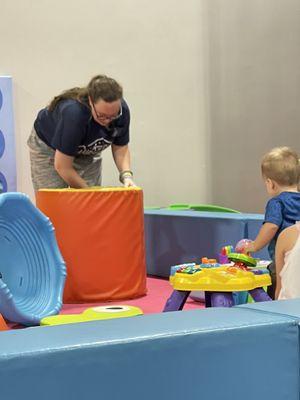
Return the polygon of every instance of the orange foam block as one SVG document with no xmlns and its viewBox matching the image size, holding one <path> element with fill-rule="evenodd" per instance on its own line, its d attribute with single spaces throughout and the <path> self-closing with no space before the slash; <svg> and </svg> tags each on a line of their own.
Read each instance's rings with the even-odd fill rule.
<svg viewBox="0 0 300 400">
<path fill-rule="evenodd" d="M 142 190 L 138 188 L 91 188 L 87 189 L 47 189 L 38 191 L 36 199 L 38 208 L 49 217 L 55 227 L 58 244 L 67 267 L 67 276 L 64 294 L 64 302 L 69 303 L 92 302 L 127 299 L 138 297 L 146 293 L 146 273 L 144 235 L 143 194 Z"/>
<path fill-rule="evenodd" d="M 8 327 L 2 315 L 0 313 L 0 331 L 8 330 Z"/>
</svg>

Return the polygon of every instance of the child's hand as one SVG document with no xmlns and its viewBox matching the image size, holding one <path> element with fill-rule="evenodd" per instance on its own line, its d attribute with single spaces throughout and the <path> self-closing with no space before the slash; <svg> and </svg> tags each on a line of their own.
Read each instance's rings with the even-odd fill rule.
<svg viewBox="0 0 300 400">
<path fill-rule="evenodd" d="M 235 247 L 235 251 L 239 253 L 248 254 L 252 252 L 255 252 L 255 248 L 254 243 L 252 240 L 248 239 L 242 239 L 237 243 Z"/>
<path fill-rule="evenodd" d="M 244 251 L 242 251 L 246 254 L 247 254 L 251 253 L 256 252 L 255 245 L 253 241 L 250 242 L 249 241 L 246 245 L 245 243 Z"/>
</svg>

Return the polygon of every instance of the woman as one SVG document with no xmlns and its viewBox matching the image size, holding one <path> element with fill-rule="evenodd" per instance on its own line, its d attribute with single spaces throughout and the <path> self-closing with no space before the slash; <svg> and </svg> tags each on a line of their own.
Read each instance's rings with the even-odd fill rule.
<svg viewBox="0 0 300 400">
<path fill-rule="evenodd" d="M 276 253 L 275 251 L 276 259 L 276 291 L 275 298 L 280 300 L 283 299 L 300 298 L 300 222 L 297 223 L 283 230 L 279 236 L 276 245 Z"/>
<path fill-rule="evenodd" d="M 44 188 L 85 188 L 89 186 L 101 186 L 101 170 L 102 160 L 101 155 L 102 151 L 111 145 L 114 161 L 119 172 L 119 179 L 126 187 L 134 186 L 133 177 L 130 166 L 129 137 L 130 113 L 127 105 L 123 98 L 123 89 L 115 80 L 104 75 L 98 75 L 91 79 L 87 87 L 70 89 L 57 96 L 50 102 L 49 106 L 41 110 L 36 118 L 32 132 L 27 142 L 30 149 L 31 173 L 33 184 L 35 191 Z"/>
</svg>

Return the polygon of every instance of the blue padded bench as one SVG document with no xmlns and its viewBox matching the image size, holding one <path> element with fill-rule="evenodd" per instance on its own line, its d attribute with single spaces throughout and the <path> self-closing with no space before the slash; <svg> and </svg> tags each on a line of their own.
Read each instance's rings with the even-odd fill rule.
<svg viewBox="0 0 300 400">
<path fill-rule="evenodd" d="M 146 253 L 147 270 L 148 274 L 164 277 L 168 277 L 170 272 L 170 266 L 188 262 L 198 262 L 203 257 L 215 258 L 218 254 L 223 246 L 228 245 L 235 245 L 240 239 L 249 237 L 254 239 L 262 224 L 263 220 L 263 216 L 259 214 L 242 214 L 211 212 L 183 211 L 163 210 L 144 210 L 145 224 L 145 231 Z M 257 253 L 256 256 L 265 259 L 269 258 L 266 248 Z"/>
<path fill-rule="evenodd" d="M 23 330 L 0 332 L 0 388 L 1 398 L 8 400 L 24 399 L 63 400 L 69 399 L 78 400 L 94 398 L 114 400 L 145 400 L 162 399 L 167 400 L 198 399 L 227 400 L 239 399 L 244 400 L 264 399 L 281 400 L 299 400 L 299 360 L 297 352 L 299 344 L 298 327 L 294 318 L 238 308 L 227 309 L 213 309 L 186 311 L 147 315 L 139 317 L 60 326 L 28 328 Z"/>
<path fill-rule="evenodd" d="M 300 326 L 300 299 L 295 299 L 275 301 L 269 302 L 254 303 L 244 304 L 237 307 L 242 309 L 267 313 L 269 314 L 272 313 L 280 315 L 289 316 L 294 318 L 298 320 Z"/>
<path fill-rule="evenodd" d="M 285 300 L 268 302 L 256 303 L 247 304 L 238 306 L 239 308 L 250 311 L 255 311 L 263 313 L 270 315 L 271 314 L 281 316 L 286 316 L 294 318 L 297 320 L 299 331 L 299 338 L 300 336 L 300 299 L 292 299 L 288 300 Z M 300 352 L 297 348 L 299 359 L 300 357 Z M 300 396 L 300 384 L 299 386 L 299 398 Z"/>
</svg>

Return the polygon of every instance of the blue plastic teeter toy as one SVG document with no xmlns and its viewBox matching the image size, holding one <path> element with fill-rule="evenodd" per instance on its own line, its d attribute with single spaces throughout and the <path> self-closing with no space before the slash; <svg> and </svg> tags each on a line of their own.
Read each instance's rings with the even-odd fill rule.
<svg viewBox="0 0 300 400">
<path fill-rule="evenodd" d="M 65 264 L 58 248 L 54 233 L 54 229 L 49 219 L 34 206 L 26 195 L 19 193 L 5 193 L 0 195 L 0 312 L 7 320 L 27 325 L 38 325 L 43 317 L 57 314 L 60 310 L 62 305 L 62 296 L 66 274 Z"/>
</svg>

